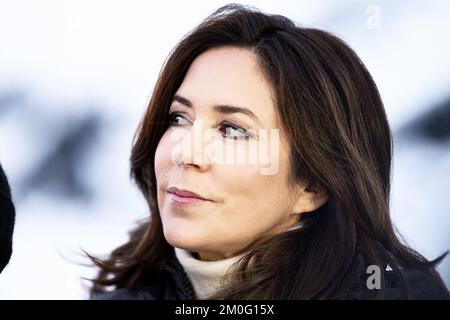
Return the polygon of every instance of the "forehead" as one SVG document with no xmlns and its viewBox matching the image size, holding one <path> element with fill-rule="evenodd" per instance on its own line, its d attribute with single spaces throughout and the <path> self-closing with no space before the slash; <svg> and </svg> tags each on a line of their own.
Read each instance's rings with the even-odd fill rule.
<svg viewBox="0 0 450 320">
<path fill-rule="evenodd" d="M 256 55 L 248 49 L 232 47 L 222 47 L 209 50 L 203 53 L 196 58 L 191 65 L 177 93 L 190 100 L 196 108 L 217 104 L 225 104 L 236 105 L 250 109 L 254 113 L 263 120 L 270 121 L 274 115 L 275 109 L 272 98 L 272 89 L 270 85 L 266 80 L 258 64 Z"/>
</svg>

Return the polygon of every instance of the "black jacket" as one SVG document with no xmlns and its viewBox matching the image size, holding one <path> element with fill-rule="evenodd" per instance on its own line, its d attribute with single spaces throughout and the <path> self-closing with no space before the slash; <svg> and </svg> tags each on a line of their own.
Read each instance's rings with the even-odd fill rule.
<svg viewBox="0 0 450 320">
<path fill-rule="evenodd" d="M 189 300 L 194 299 L 194 292 L 189 279 L 183 268 L 175 256 L 172 256 L 168 261 L 159 277 L 150 277 L 150 279 L 137 285 L 135 289 L 129 289 L 121 288 L 114 291 L 105 293 L 91 297 L 95 300 Z M 412 299 L 448 299 L 448 296 L 435 283 L 428 274 L 416 269 L 405 269 L 404 271 L 410 290 Z M 401 299 L 405 299 L 392 271 L 385 271 L 384 299 L 392 300 Z M 360 277 L 355 277 L 355 283 L 361 284 L 354 289 L 345 299 L 367 299 L 368 290 L 365 286 L 365 282 L 361 283 Z M 361 270 L 360 276 L 367 277 L 365 270 Z M 358 257 L 360 267 L 362 265 L 362 259 L 360 255 Z"/>
<path fill-rule="evenodd" d="M 187 275 L 175 255 L 173 255 L 168 261 L 159 275 L 154 277 L 148 277 L 148 280 L 142 282 L 137 285 L 135 289 L 129 289 L 121 288 L 114 291 L 105 293 L 92 297 L 93 300 L 190 300 L 194 299 L 194 290 Z"/>
</svg>

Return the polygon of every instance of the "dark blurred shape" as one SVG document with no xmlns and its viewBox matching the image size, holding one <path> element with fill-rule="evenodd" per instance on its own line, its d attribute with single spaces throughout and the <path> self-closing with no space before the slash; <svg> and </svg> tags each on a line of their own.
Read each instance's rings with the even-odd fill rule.
<svg viewBox="0 0 450 320">
<path fill-rule="evenodd" d="M 83 173 L 85 161 L 89 155 L 98 140 L 98 136 L 101 126 L 101 119 L 99 115 L 95 114 L 88 114 L 82 119 L 72 125 L 67 127 L 63 132 L 49 134 L 60 134 L 56 137 L 52 137 L 52 141 L 55 145 L 54 149 L 34 168 L 36 168 L 24 184 L 25 190 L 21 190 L 25 193 L 35 190 L 43 190 L 47 192 L 52 196 L 60 196 L 68 198 L 68 200 L 73 200 L 90 201 L 93 195 L 86 182 Z"/>
<path fill-rule="evenodd" d="M 14 205 L 12 201 L 11 192 L 6 176 L 0 163 L 0 273 L 5 267 L 9 262 L 12 252 L 12 238 L 14 226 L 15 218 L 15 210 Z"/>
<path fill-rule="evenodd" d="M 15 106 L 23 105 L 25 98 L 23 91 L 17 90 L 11 90 L 0 93 L 0 117 L 2 113 L 7 111 L 11 109 Z"/>
<path fill-rule="evenodd" d="M 419 116 L 413 121 L 401 129 L 400 133 L 405 135 L 419 137 L 434 141 L 439 143 L 450 140 L 450 98 L 448 100 L 429 111 Z"/>
</svg>

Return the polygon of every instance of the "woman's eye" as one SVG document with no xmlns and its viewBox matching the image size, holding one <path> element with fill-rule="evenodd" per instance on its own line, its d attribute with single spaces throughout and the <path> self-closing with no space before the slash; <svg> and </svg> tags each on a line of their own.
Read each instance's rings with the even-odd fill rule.
<svg viewBox="0 0 450 320">
<path fill-rule="evenodd" d="M 227 138 L 236 139 L 247 139 L 251 137 L 251 136 L 248 131 L 233 124 L 229 123 L 224 123 L 220 125 L 220 132 L 221 130 L 223 136 Z"/>
<path fill-rule="evenodd" d="M 248 139 L 252 136 L 250 132 L 234 124 L 225 122 L 219 126 L 219 130 L 222 134 L 223 137 L 232 139 L 236 140 L 241 139 Z M 169 113 L 169 126 L 180 126 L 189 125 L 190 121 L 186 117 L 179 113 Z"/>
<path fill-rule="evenodd" d="M 169 124 L 172 125 L 178 126 L 187 125 L 189 124 L 189 121 L 183 116 L 179 113 L 173 113 L 169 114 Z"/>
</svg>

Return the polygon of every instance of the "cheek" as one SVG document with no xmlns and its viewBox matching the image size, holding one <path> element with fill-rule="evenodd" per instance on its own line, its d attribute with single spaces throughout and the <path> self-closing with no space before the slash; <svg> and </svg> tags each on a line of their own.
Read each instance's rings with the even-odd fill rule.
<svg viewBox="0 0 450 320">
<path fill-rule="evenodd" d="M 276 174 L 270 175 L 261 174 L 261 169 L 267 165 L 237 165 L 223 166 L 217 171 L 220 176 L 220 184 L 225 195 L 229 205 L 225 205 L 229 213 L 238 212 L 239 214 L 235 221 L 242 221 L 242 219 L 247 219 L 251 220 L 257 218 L 261 223 L 273 221 L 284 218 L 286 213 L 289 212 L 290 201 L 289 196 L 289 188 L 287 183 L 289 163 L 285 150 L 282 150 L 279 160 L 280 167 Z"/>
<path fill-rule="evenodd" d="M 260 216 L 266 207 L 272 207 L 279 204 L 273 203 L 274 195 L 279 193 L 279 188 L 277 179 L 273 176 L 260 175 L 260 166 L 252 165 L 234 165 L 218 169 L 220 177 L 220 184 L 225 196 L 225 204 L 230 213 L 235 212 L 241 217 L 237 220 L 240 220 L 246 217 L 253 219 L 255 215 Z"/>
<path fill-rule="evenodd" d="M 267 157 L 263 157 L 258 152 L 257 146 L 252 148 L 245 146 L 234 146 L 235 149 L 241 148 L 240 152 L 235 151 L 230 154 L 248 154 L 257 150 L 256 155 L 251 162 L 246 157 L 247 164 L 234 164 L 219 166 L 216 172 L 220 175 L 220 185 L 223 186 L 225 192 L 236 195 L 248 196 L 251 198 L 263 198 L 270 194 L 279 195 L 284 192 L 287 186 L 288 176 L 289 162 L 286 150 L 282 148 L 273 153 L 269 152 Z M 271 161 L 278 163 L 279 169 L 275 172 L 269 174 L 264 170 L 271 166 Z M 270 197 L 266 202 L 273 198 Z"/>
<path fill-rule="evenodd" d="M 170 141 L 171 140 L 167 138 L 167 134 L 164 134 L 160 140 L 155 152 L 154 163 L 155 177 L 156 175 L 157 180 L 174 165 L 171 158 L 171 154 L 172 146 Z"/>
</svg>

